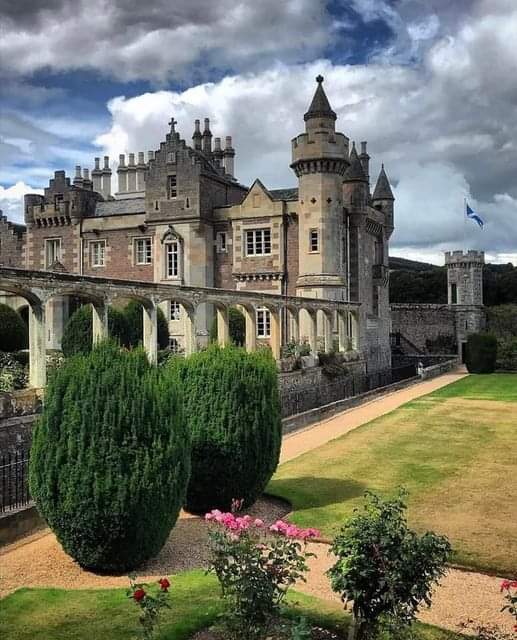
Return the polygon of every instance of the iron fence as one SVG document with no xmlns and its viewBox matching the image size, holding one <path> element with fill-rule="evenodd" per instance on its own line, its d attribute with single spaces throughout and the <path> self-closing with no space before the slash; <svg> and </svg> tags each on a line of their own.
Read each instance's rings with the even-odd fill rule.
<svg viewBox="0 0 517 640">
<path fill-rule="evenodd" d="M 387 369 L 368 374 L 360 374 L 340 376 L 309 388 L 304 388 L 300 390 L 291 389 L 281 394 L 282 417 L 288 417 L 338 401 L 348 399 L 363 393 L 411 378 L 417 375 L 415 363 L 403 366 Z"/>
<path fill-rule="evenodd" d="M 20 450 L 0 456 L 0 513 L 2 513 L 22 507 L 28 504 L 31 500 L 29 491 L 28 472 L 30 453 L 28 450 L 20 449 Z"/>
</svg>

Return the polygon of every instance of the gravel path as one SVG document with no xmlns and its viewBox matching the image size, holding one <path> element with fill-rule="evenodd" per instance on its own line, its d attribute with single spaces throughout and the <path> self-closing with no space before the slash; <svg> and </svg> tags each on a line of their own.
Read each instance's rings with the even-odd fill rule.
<svg viewBox="0 0 517 640">
<path fill-rule="evenodd" d="M 54 535 L 47 530 L 0 550 L 0 597 L 22 587 L 93 588 L 127 587 L 127 576 L 100 576 L 82 569 L 62 550 Z M 510 615 L 500 613 L 502 599 L 499 589 L 500 579 L 472 572 L 465 572 L 451 569 L 436 589 L 431 609 L 422 611 L 420 619 L 431 624 L 457 631 L 461 623 L 471 620 L 478 624 L 497 625 L 509 632 L 513 629 Z M 448 374 L 378 398 L 305 430 L 286 436 L 282 448 L 281 461 L 285 462 L 344 434 L 359 426 L 391 411 L 411 400 L 431 392 L 466 375 L 459 372 Z M 207 528 L 203 520 L 183 513 L 160 554 L 138 572 L 145 582 L 188 569 L 207 566 L 206 538 Z M 312 544 L 311 549 L 317 556 L 310 561 L 311 569 L 308 583 L 298 585 L 300 590 L 318 597 L 340 602 L 331 590 L 325 572 L 333 563 L 326 544 Z M 286 515 L 290 508 L 280 500 L 264 497 L 250 510 L 250 514 L 269 522 Z"/>
</svg>

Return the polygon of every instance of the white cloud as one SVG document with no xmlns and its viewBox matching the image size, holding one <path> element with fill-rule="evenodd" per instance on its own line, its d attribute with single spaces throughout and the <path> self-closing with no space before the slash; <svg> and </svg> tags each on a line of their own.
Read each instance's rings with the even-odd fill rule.
<svg viewBox="0 0 517 640">
<path fill-rule="evenodd" d="M 16 222 L 23 223 L 23 198 L 25 194 L 32 193 L 36 193 L 43 194 L 42 190 L 34 188 L 20 181 L 7 188 L 0 185 L 0 209 L 11 221 Z"/>
</svg>

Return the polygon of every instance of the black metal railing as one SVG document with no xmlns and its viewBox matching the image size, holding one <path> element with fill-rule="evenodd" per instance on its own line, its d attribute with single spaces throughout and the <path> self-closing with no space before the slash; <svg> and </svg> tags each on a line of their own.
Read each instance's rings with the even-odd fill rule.
<svg viewBox="0 0 517 640">
<path fill-rule="evenodd" d="M 417 376 L 416 364 L 409 364 L 404 366 L 387 369 L 368 374 L 343 375 L 318 384 L 311 387 L 298 390 L 292 389 L 281 394 L 282 417 L 288 417 L 338 401 L 347 399 L 375 389 L 381 388 Z"/>
<path fill-rule="evenodd" d="M 29 490 L 28 473 L 30 454 L 28 450 L 20 449 L 20 450 L 0 456 L 0 513 L 2 513 L 25 506 L 31 501 Z"/>
</svg>

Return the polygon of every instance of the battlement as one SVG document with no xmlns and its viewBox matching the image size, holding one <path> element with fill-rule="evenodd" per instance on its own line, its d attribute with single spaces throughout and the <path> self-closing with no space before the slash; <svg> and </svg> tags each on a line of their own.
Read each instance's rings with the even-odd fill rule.
<svg viewBox="0 0 517 640">
<path fill-rule="evenodd" d="M 445 252 L 445 266 L 454 265 L 465 264 L 465 263 L 469 264 L 473 263 L 483 265 L 485 261 L 484 258 L 484 251 L 471 250 L 465 251 L 466 252 L 459 250 L 455 251 L 451 251 Z"/>
</svg>

